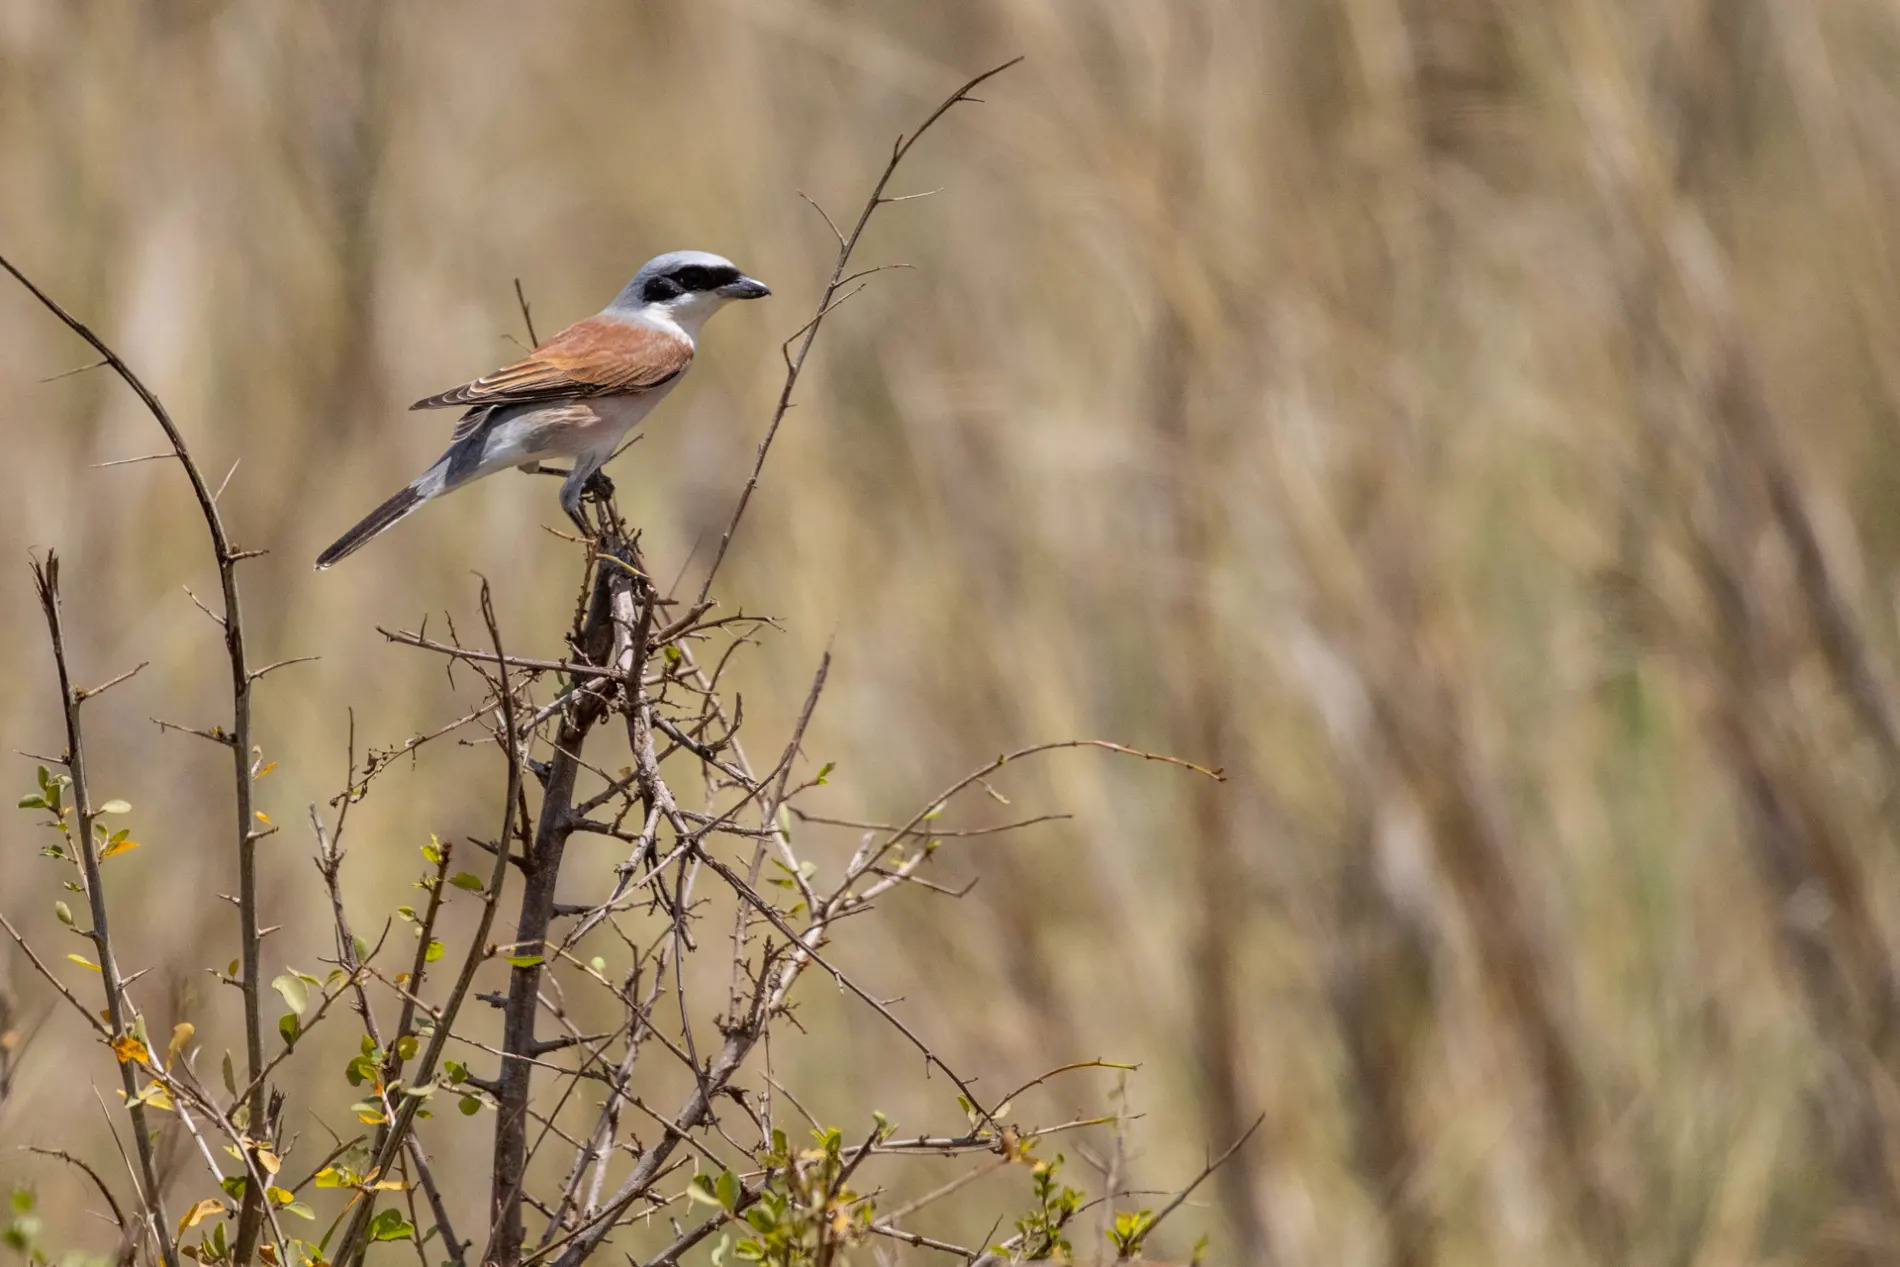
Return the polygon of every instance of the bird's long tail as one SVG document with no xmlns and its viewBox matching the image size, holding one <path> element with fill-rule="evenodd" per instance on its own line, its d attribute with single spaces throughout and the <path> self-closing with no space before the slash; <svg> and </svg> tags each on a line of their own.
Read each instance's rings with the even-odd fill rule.
<svg viewBox="0 0 1900 1267">
<path fill-rule="evenodd" d="M 416 510 L 445 489 L 445 466 L 440 462 L 380 505 L 318 556 L 314 566 L 319 570 L 327 569 L 354 552 Z"/>
</svg>

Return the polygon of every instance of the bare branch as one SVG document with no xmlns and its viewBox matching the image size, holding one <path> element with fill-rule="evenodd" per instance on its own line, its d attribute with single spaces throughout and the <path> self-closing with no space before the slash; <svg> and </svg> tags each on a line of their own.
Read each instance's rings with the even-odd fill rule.
<svg viewBox="0 0 1900 1267">
<path fill-rule="evenodd" d="M 279 669 L 297 664 L 315 662 L 322 658 L 318 655 L 306 655 L 287 659 L 274 662 L 251 672 L 250 677 L 252 681 L 261 679 L 268 674 Z"/>
<path fill-rule="evenodd" d="M 20 1145 L 22 1150 L 59 1160 L 80 1170 L 89 1178 L 106 1202 L 121 1233 L 120 1267 L 128 1267 L 135 1257 L 139 1237 L 133 1224 L 129 1222 L 109 1187 L 95 1169 L 84 1161 L 61 1149 L 50 1149 L 33 1145 Z"/>
<path fill-rule="evenodd" d="M 538 346 L 540 342 L 534 328 L 529 302 L 525 299 L 525 293 L 520 279 L 516 277 L 513 282 L 514 288 L 520 311 L 528 337 L 530 348 Z"/>
<path fill-rule="evenodd" d="M 95 1033 L 110 1042 L 112 1035 L 110 1028 L 56 976 L 38 956 L 31 946 L 4 915 L 0 913 L 0 926 L 25 955 L 33 968 L 84 1017 Z"/>
<path fill-rule="evenodd" d="M 83 701 L 100 695 L 115 686 L 133 677 L 144 668 L 149 666 L 150 661 L 142 661 L 132 668 L 110 679 L 97 687 L 76 689 L 75 700 Z"/>
<path fill-rule="evenodd" d="M 1018 56 L 976 76 L 943 101 L 908 138 L 900 138 L 849 235 L 840 233 L 836 224 L 810 199 L 839 241 L 838 255 L 830 278 L 821 294 L 814 316 L 803 329 L 803 339 L 796 355 L 787 359 L 787 372 L 775 411 L 757 450 L 754 464 L 721 538 L 717 551 L 698 595 L 703 603 L 721 566 L 760 477 L 778 428 L 790 409 L 798 380 L 826 313 L 834 306 L 833 301 L 844 282 L 852 255 L 872 216 L 883 201 L 887 186 L 914 143 L 956 105 L 969 99 L 970 90 L 1024 60 Z"/>
</svg>

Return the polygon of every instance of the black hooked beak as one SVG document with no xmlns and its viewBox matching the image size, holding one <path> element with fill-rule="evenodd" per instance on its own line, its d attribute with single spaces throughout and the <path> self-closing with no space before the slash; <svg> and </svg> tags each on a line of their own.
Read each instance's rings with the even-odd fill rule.
<svg viewBox="0 0 1900 1267">
<path fill-rule="evenodd" d="M 720 287 L 717 293 L 731 299 L 745 300 L 761 298 L 771 295 L 771 291 L 765 284 L 749 277 L 741 275 L 737 280 Z"/>
</svg>

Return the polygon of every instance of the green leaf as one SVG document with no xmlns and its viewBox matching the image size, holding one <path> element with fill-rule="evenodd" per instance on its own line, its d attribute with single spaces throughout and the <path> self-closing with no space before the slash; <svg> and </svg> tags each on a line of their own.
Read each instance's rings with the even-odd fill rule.
<svg viewBox="0 0 1900 1267">
<path fill-rule="evenodd" d="M 825 762 L 821 768 L 816 778 L 816 783 L 820 785 L 825 785 L 828 781 L 828 777 L 836 768 L 836 762 Z"/>
<path fill-rule="evenodd" d="M 405 1221 L 399 1211 L 394 1209 L 386 1209 L 377 1213 L 370 1226 L 369 1234 L 372 1241 L 390 1241 L 412 1239 L 415 1233 L 414 1226 Z"/>
<path fill-rule="evenodd" d="M 280 1034 L 287 1046 L 293 1046 L 301 1033 L 301 1027 L 299 1019 L 295 1012 L 285 1014 L 279 1019 L 278 1028 Z"/>
<path fill-rule="evenodd" d="M 461 1113 L 466 1116 L 474 1116 L 480 1112 L 482 1105 L 480 1100 L 472 1096 L 463 1096 L 459 1102 L 458 1107 Z"/>
<path fill-rule="evenodd" d="M 433 963 L 443 958 L 445 951 L 444 943 L 439 939 L 431 939 L 425 951 L 424 958 L 426 963 Z"/>
<path fill-rule="evenodd" d="M 419 1049 L 419 1042 L 415 1035 L 404 1035 L 397 1041 L 396 1050 L 399 1057 L 405 1061 L 415 1058 Z"/>
<path fill-rule="evenodd" d="M 281 996 L 294 1013 L 300 1016 L 309 1008 L 309 997 L 307 983 L 297 974 L 283 974 L 273 979 L 271 985 Z"/>
<path fill-rule="evenodd" d="M 31 794 L 21 798 L 18 802 L 18 809 L 43 809 L 49 807 L 45 798 L 42 794 Z"/>
<path fill-rule="evenodd" d="M 472 892 L 485 892 L 485 885 L 480 878 L 469 872 L 459 872 L 449 880 L 453 886 Z"/>
<path fill-rule="evenodd" d="M 421 852 L 426 861 L 432 864 L 439 865 L 442 858 L 438 840 L 432 836 L 431 844 L 421 847 Z"/>
<path fill-rule="evenodd" d="M 18 1188 L 13 1191 L 10 1198 L 11 1209 L 15 1212 L 21 1214 L 28 1214 L 34 1209 L 35 1197 L 33 1192 L 24 1188 Z M 40 773 L 43 780 L 46 773 L 42 766 Z"/>
<path fill-rule="evenodd" d="M 297 1201 L 291 1201 L 280 1208 L 285 1212 L 309 1220 L 315 1220 L 315 1213 L 307 1204 Z"/>
<path fill-rule="evenodd" d="M 516 968 L 531 968 L 542 964 L 544 960 L 542 955 L 534 954 L 530 955 L 505 956 L 504 961 Z"/>
<path fill-rule="evenodd" d="M 70 928 L 74 923 L 74 917 L 69 906 L 63 901 L 56 901 L 54 905 L 54 912 L 59 921 Z"/>
<path fill-rule="evenodd" d="M 102 814 L 123 815 L 131 812 L 132 808 L 130 803 L 122 799 L 115 799 L 108 801 L 98 808 L 97 813 Z"/>
<path fill-rule="evenodd" d="M 734 1212 L 743 1189 L 738 1176 L 729 1169 L 721 1173 L 715 1184 L 714 1193 L 722 1207 L 729 1212 Z"/>
<path fill-rule="evenodd" d="M 466 1080 L 468 1076 L 468 1071 L 465 1065 L 453 1060 L 446 1060 L 443 1066 L 449 1080 L 453 1084 L 458 1084 Z"/>
<path fill-rule="evenodd" d="M 221 1066 L 221 1072 L 223 1084 L 229 1095 L 235 1100 L 237 1093 L 233 1060 L 228 1048 L 223 1055 Z"/>
<path fill-rule="evenodd" d="M 692 1200 L 714 1206 L 720 1206 L 721 1202 L 714 1191 L 712 1181 L 708 1176 L 701 1174 L 693 1179 L 686 1190 L 685 1195 Z"/>
</svg>

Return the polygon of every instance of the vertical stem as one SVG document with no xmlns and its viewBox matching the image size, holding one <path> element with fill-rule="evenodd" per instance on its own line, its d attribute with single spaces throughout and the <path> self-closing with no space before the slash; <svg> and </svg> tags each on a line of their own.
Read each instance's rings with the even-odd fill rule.
<svg viewBox="0 0 1900 1267">
<path fill-rule="evenodd" d="M 93 815 L 80 716 L 83 697 L 72 687 L 65 651 L 59 592 L 59 568 L 57 555 L 49 553 L 45 564 L 33 566 L 37 590 L 48 627 L 55 662 L 67 735 L 66 767 L 71 778 L 77 824 L 76 847 L 92 923 L 89 936 L 95 945 L 106 999 L 108 1019 L 132 1125 L 143 1187 L 146 1212 L 166 1267 L 177 1267 L 177 1256 L 159 1186 L 144 1105 L 136 1102 L 139 1089 L 135 1062 L 118 1055 L 117 1042 L 129 1033 L 123 987 L 111 941 L 97 846 L 93 834 Z"/>
<path fill-rule="evenodd" d="M 256 872 L 256 834 L 252 795 L 250 694 L 252 683 L 245 656 L 235 564 L 220 528 L 214 532 L 224 599 L 225 644 L 230 663 L 233 691 L 233 724 L 230 742 L 234 764 L 234 793 L 239 874 L 239 912 L 241 947 L 241 989 L 243 993 L 247 1068 L 250 1090 L 246 1108 L 245 1134 L 252 1139 L 263 1140 L 266 1129 L 265 1112 L 267 1089 L 260 1074 L 264 1066 L 261 971 Z M 246 1183 L 232 1261 L 241 1265 L 249 1262 L 262 1226 L 264 1193 L 254 1184 Z M 247 1162 L 248 1169 L 255 1172 L 256 1164 Z"/>
<path fill-rule="evenodd" d="M 505 1007 L 491 1194 L 491 1237 L 482 1261 L 507 1267 L 519 1261 L 525 1236 L 524 1203 L 532 1061 L 539 1053 L 535 1036 L 542 963 L 537 961 L 512 968 Z M 583 690 L 559 726 L 533 839 L 523 861 L 524 887 L 516 925 L 514 954 L 525 957 L 542 955 L 553 913 L 562 858 L 573 827 L 573 800 L 583 744 L 607 711 L 607 695 Z M 627 608 L 650 597 L 636 548 L 621 541 L 603 549 L 586 617 L 577 639 L 580 653 L 592 663 L 615 662 L 616 667 L 637 675 L 644 657 L 644 633 L 633 629 Z"/>
</svg>

